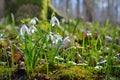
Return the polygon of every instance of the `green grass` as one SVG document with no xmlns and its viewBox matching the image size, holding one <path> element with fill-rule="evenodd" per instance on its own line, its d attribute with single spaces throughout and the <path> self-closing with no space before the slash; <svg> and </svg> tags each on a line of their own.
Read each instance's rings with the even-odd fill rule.
<svg viewBox="0 0 120 80">
<path fill-rule="evenodd" d="M 81 22 L 81 19 L 77 20 L 79 21 L 72 20 L 72 22 L 68 22 L 68 24 L 64 23 L 61 24 L 64 29 L 64 31 L 60 30 L 61 29 L 57 27 L 59 26 L 52 27 L 50 23 L 46 21 L 42 22 L 43 21 L 38 21 L 38 24 L 35 25 L 36 29 L 37 27 L 37 32 L 34 33 L 30 35 L 26 34 L 25 34 L 23 39 L 22 36 L 17 36 L 13 41 L 11 45 L 11 43 L 9 34 L 16 33 L 13 35 L 19 35 L 19 32 L 14 29 L 16 27 L 12 27 L 12 31 L 6 30 L 7 21 L 6 21 L 3 29 L 7 31 L 7 32 L 2 33 L 1 31 L 0 34 L 2 34 L 0 37 L 0 52 L 2 52 L 2 54 L 0 54 L 0 57 L 7 52 L 6 48 L 2 46 L 2 41 L 6 41 L 11 50 L 9 51 L 12 53 L 17 49 L 21 51 L 24 56 L 24 60 L 27 73 L 27 75 L 30 79 L 33 72 L 34 74 L 36 67 L 38 67 L 40 64 L 41 59 L 45 59 L 46 69 L 46 75 L 48 76 L 50 75 L 49 70 L 50 72 L 49 65 L 50 64 L 58 64 L 63 63 L 67 65 L 65 66 L 72 66 L 74 65 L 68 62 L 72 61 L 75 62 L 76 55 L 79 54 L 81 55 L 84 62 L 82 62 L 88 65 L 84 67 L 90 67 L 93 71 L 94 73 L 95 67 L 100 65 L 98 64 L 101 60 L 100 56 L 101 58 L 102 56 L 102 60 L 106 60 L 106 63 L 102 64 L 103 69 L 97 71 L 102 73 L 105 72 L 108 77 L 112 76 L 111 74 L 110 76 L 112 67 L 118 65 L 116 64 L 113 65 L 114 58 L 117 53 L 118 55 L 120 45 L 116 44 L 115 42 L 115 38 L 118 37 L 120 38 L 118 28 L 118 26 L 116 26 L 116 27 L 111 24 L 110 23 L 108 19 L 105 24 L 93 23 L 89 23 Z M 52 29 L 54 29 L 53 33 L 55 34 L 59 33 L 63 38 L 63 40 L 58 42 L 57 44 L 52 44 L 52 42 L 51 40 L 47 41 L 46 39 Z M 63 48 L 62 52 L 61 50 L 60 52 L 61 45 L 67 45 L 62 43 L 64 43 L 64 39 L 68 36 L 70 36 L 72 40 L 70 40 L 70 46 L 67 48 Z M 106 46 L 105 36 L 110 36 L 112 39 L 109 46 Z M 15 20 L 13 14 L 11 14 L 12 19 L 12 23 L 11 26 L 15 26 Z M 9 69 L 13 68 L 15 66 L 14 64 L 14 60 L 12 60 L 12 67 L 6 66 Z M 56 60 L 55 57 L 55 56 L 59 56 L 63 58 L 62 62 L 60 59 Z M 91 34 L 90 36 L 87 36 L 86 30 L 89 30 Z M 97 38 L 95 38 L 95 33 L 97 33 Z M 3 68 L 1 65 L 0 71 L 4 71 L 1 69 Z M 8 70 L 10 74 L 13 71 L 9 70 Z M 82 50 L 78 50 L 81 49 L 78 47 L 83 47 Z M 109 47 L 109 50 L 106 50 L 107 47 Z M 27 21 L 25 18 L 26 22 L 24 23 L 27 23 Z M 80 63 L 75 63 L 78 64 L 82 64 Z M 67 32 L 68 34 L 64 33 Z M 2 62 L 1 59 L 0 62 Z M 73 76 L 72 74 L 71 77 Z M 77 43 L 77 47 L 76 45 Z"/>
</svg>

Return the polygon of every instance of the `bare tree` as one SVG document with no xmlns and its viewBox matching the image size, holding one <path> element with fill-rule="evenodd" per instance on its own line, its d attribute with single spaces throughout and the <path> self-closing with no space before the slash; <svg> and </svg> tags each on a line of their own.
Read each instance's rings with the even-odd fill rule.
<svg viewBox="0 0 120 80">
<path fill-rule="evenodd" d="M 79 12 L 80 8 L 79 10 L 80 7 L 79 4 L 80 6 L 79 2 L 80 4 L 80 0 L 77 0 L 77 18 L 79 18 L 79 14 L 80 16 Z"/>
<path fill-rule="evenodd" d="M 93 12 L 94 4 L 94 0 L 84 0 L 84 3 L 86 11 L 86 17 L 88 21 L 93 21 Z"/>
<path fill-rule="evenodd" d="M 4 0 L 0 0 L 0 20 L 4 15 Z"/>
</svg>

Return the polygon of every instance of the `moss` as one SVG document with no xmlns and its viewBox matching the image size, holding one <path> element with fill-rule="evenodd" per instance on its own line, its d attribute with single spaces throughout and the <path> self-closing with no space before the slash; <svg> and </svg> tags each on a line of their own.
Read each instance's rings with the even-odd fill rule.
<svg viewBox="0 0 120 80">
<path fill-rule="evenodd" d="M 12 74 L 13 71 L 15 71 L 15 69 L 4 66 L 1 66 L 0 64 L 0 73 L 3 73 L 1 74 L 0 75 L 0 80 L 3 80 L 4 76 L 5 77 L 11 76 L 9 75 Z"/>
<path fill-rule="evenodd" d="M 64 64 L 49 64 L 49 76 L 50 78 L 54 78 L 56 80 L 73 80 L 71 79 L 75 80 L 88 79 L 92 79 L 93 77 L 92 78 L 93 74 L 92 71 L 87 69 L 88 68 L 86 68 L 82 66 L 74 66 L 68 67 Z M 35 71 L 38 75 L 38 73 L 46 74 L 46 70 L 47 72 L 46 68 L 47 70 L 46 65 L 47 64 L 42 64 L 38 66 Z"/>
<path fill-rule="evenodd" d="M 69 68 L 64 68 L 59 71 L 57 71 L 59 72 L 54 75 L 56 78 L 56 80 L 72 80 L 72 79 L 75 80 L 87 79 L 91 79 L 91 77 L 93 74 L 88 70 L 81 66 L 73 66 Z M 66 79 L 66 78 L 67 78 L 68 79 Z"/>
<path fill-rule="evenodd" d="M 56 15 L 59 19 L 65 17 L 63 16 L 54 9 L 50 2 L 50 0 L 20 0 L 8 1 L 6 0 L 5 15 L 10 17 L 10 14 L 13 13 L 16 19 L 16 22 L 20 22 L 20 20 L 27 17 L 28 18 L 38 17 L 38 18 L 42 20 L 46 20 L 47 18 L 50 19 L 51 17 L 52 12 L 54 11 Z"/>
<path fill-rule="evenodd" d="M 16 0 L 12 2 L 8 1 L 6 1 L 11 3 L 7 4 L 6 2 L 5 15 L 8 16 L 9 14 L 9 17 L 11 13 L 13 13 L 17 20 L 18 21 L 23 18 L 27 18 L 26 17 L 28 18 L 29 16 L 29 18 L 36 17 L 36 16 L 41 19 L 44 20 L 46 19 L 47 15 L 47 0 Z M 20 18 L 21 16 L 22 18 Z"/>
<path fill-rule="evenodd" d="M 41 64 L 36 67 L 35 72 L 40 73 L 38 72 L 42 73 L 45 73 L 46 75 L 47 67 L 46 63 L 42 64 Z M 63 68 L 63 65 L 58 65 L 53 63 L 49 63 L 48 68 L 49 66 L 49 72 L 54 72 L 56 70 L 60 70 L 58 69 Z"/>
<path fill-rule="evenodd" d="M 48 6 L 47 2 L 48 4 L 47 0 L 41 0 L 41 4 L 43 5 L 41 11 L 41 16 L 44 21 L 47 17 L 47 4 Z"/>
</svg>

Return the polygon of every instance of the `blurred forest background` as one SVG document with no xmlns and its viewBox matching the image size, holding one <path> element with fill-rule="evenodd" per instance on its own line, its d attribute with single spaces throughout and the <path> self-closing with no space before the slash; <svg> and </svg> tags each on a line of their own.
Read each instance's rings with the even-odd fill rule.
<svg viewBox="0 0 120 80">
<path fill-rule="evenodd" d="M 73 18 L 77 19 L 82 16 L 83 16 L 85 21 L 87 20 L 88 21 L 98 21 L 102 23 L 106 23 L 105 22 L 107 19 L 108 17 L 112 23 L 120 23 L 120 0 L 52 0 L 52 3 L 56 9 L 65 15 L 71 18 Z M 69 12 L 66 12 L 67 11 Z"/>
<path fill-rule="evenodd" d="M 0 17 L 1 21 L 6 16 L 10 15 L 12 13 L 16 16 L 14 17 L 19 19 L 17 20 L 19 20 L 25 17 L 33 17 L 38 16 L 36 17 L 42 18 L 40 19 L 49 18 L 43 16 L 50 16 L 53 11 L 55 10 L 57 13 L 63 15 L 61 16 L 65 16 L 69 19 L 71 18 L 78 19 L 79 17 L 83 17 L 83 21 L 87 21 L 105 23 L 107 19 L 109 19 L 111 23 L 116 24 L 120 24 L 120 0 L 0 0 Z M 51 5 L 55 7 L 51 9 L 48 6 L 49 4 L 53 4 Z M 42 17 L 40 16 L 39 15 L 42 15 Z M 22 17 L 22 18 L 19 17 L 23 16 Z M 50 9 L 52 10 L 49 10 Z"/>
</svg>

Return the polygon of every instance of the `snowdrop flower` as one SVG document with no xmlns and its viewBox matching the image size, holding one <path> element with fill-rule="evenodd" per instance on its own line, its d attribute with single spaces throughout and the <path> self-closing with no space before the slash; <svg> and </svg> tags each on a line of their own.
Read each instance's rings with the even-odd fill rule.
<svg viewBox="0 0 120 80">
<path fill-rule="evenodd" d="M 48 35 L 46 40 L 48 41 L 51 40 L 52 42 L 52 44 L 57 44 L 59 42 L 57 41 L 62 41 L 62 36 L 58 34 L 55 34 L 51 32 L 50 31 L 49 35 Z"/>
<path fill-rule="evenodd" d="M 36 31 L 37 33 L 37 30 L 35 26 L 31 26 L 29 29 L 29 33 L 34 33 Z"/>
<path fill-rule="evenodd" d="M 20 35 L 23 36 L 25 35 L 25 33 L 30 35 L 30 34 L 35 32 L 36 31 L 37 33 L 37 30 L 35 26 L 31 26 L 29 29 L 25 24 L 23 25 L 22 26 L 20 30 Z"/>
<path fill-rule="evenodd" d="M 61 25 L 60 27 L 60 23 L 58 19 L 57 19 L 54 15 L 50 21 L 50 24 L 53 26 L 57 25 L 63 32 L 64 30 L 64 29 Z"/>
<path fill-rule="evenodd" d="M 89 31 L 86 32 L 87 36 L 91 36 L 93 34 Z"/>
<path fill-rule="evenodd" d="M 105 41 L 108 42 L 112 42 L 112 38 L 109 36 L 105 36 Z"/>
<path fill-rule="evenodd" d="M 102 69 L 104 67 L 100 66 L 96 66 L 95 69 Z"/>
<path fill-rule="evenodd" d="M 58 35 L 54 35 L 54 39 L 52 40 L 53 42 L 53 44 L 57 44 L 59 40 L 62 41 L 62 36 Z"/>
<path fill-rule="evenodd" d="M 98 65 L 103 64 L 107 62 L 108 61 L 104 60 L 102 61 L 97 63 Z"/>
<path fill-rule="evenodd" d="M 30 34 L 29 32 L 29 28 L 24 24 L 24 26 L 23 24 L 20 30 L 20 34 L 22 37 L 25 33 Z"/>
<path fill-rule="evenodd" d="M 46 41 L 49 41 L 50 40 L 51 32 L 49 32 L 49 33 L 46 37 Z"/>
<path fill-rule="evenodd" d="M 60 23 L 58 19 L 57 19 L 54 15 L 50 21 L 50 24 L 53 26 L 55 26 L 56 23 L 59 27 L 60 25 Z"/>
<path fill-rule="evenodd" d="M 38 19 L 39 18 L 35 17 L 34 18 L 30 20 L 29 24 L 35 25 L 37 23 Z"/>
<path fill-rule="evenodd" d="M 73 61 L 68 61 L 69 64 L 73 65 L 77 65 L 78 64 Z"/>
<path fill-rule="evenodd" d="M 63 60 L 65 59 L 60 56 L 56 56 L 54 57 L 56 60 L 65 61 Z"/>
<path fill-rule="evenodd" d="M 110 50 L 110 47 L 108 47 L 104 48 L 108 51 Z"/>
<path fill-rule="evenodd" d="M 58 34 L 53 35 L 59 40 L 62 41 L 62 36 Z"/>
<path fill-rule="evenodd" d="M 65 19 L 62 19 L 62 23 L 65 23 L 66 22 Z"/>
<path fill-rule="evenodd" d="M 62 36 L 60 35 L 55 34 L 54 36 L 53 34 L 53 38 L 51 35 L 51 40 L 53 44 L 57 44 L 59 42 L 57 41 L 62 41 Z"/>
<path fill-rule="evenodd" d="M 51 37 L 51 40 L 53 44 L 57 44 L 58 39 L 57 41 L 56 38 L 53 36 L 49 36 Z"/>
<path fill-rule="evenodd" d="M 64 43 L 66 41 L 70 42 L 71 40 L 70 36 L 68 36 L 64 39 Z"/>
</svg>

